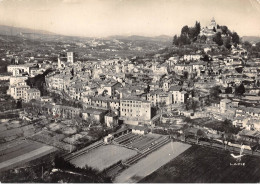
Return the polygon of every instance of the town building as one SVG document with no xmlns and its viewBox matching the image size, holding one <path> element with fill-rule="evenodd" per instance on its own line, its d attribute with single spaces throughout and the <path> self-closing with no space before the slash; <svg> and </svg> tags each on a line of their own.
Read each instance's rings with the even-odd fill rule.
<svg viewBox="0 0 260 190">
<path fill-rule="evenodd" d="M 34 99 L 37 100 L 41 99 L 40 98 L 40 91 L 38 89 L 32 88 L 30 89 L 29 89 L 26 91 L 25 91 L 23 99 L 25 102 L 28 102 Z"/>
<path fill-rule="evenodd" d="M 29 86 L 24 82 L 21 82 L 17 83 L 15 85 L 9 86 L 9 88 L 7 92 L 7 94 L 8 94 L 14 98 L 15 100 L 22 99 L 22 101 L 25 97 L 25 93 L 26 93 L 29 88 L 30 90 L 30 86 Z"/>
<path fill-rule="evenodd" d="M 151 103 L 148 101 L 133 97 L 130 97 L 126 98 L 120 99 L 120 119 L 126 122 L 128 121 L 136 124 L 141 123 L 150 122 L 151 118 Z"/>
<path fill-rule="evenodd" d="M 169 90 L 170 93 L 171 91 L 172 95 L 172 103 L 176 104 L 185 103 L 188 97 L 188 95 L 186 91 L 183 91 L 181 86 L 171 86 Z"/>
</svg>

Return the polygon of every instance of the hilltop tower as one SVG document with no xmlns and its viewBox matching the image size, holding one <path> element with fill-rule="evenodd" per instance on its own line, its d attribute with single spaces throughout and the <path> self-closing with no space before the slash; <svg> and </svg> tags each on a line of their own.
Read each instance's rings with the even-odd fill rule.
<svg viewBox="0 0 260 190">
<path fill-rule="evenodd" d="M 67 62 L 74 63 L 74 53 L 72 52 L 67 52 Z"/>
<path fill-rule="evenodd" d="M 215 20 L 214 17 L 213 17 L 209 26 L 208 25 L 208 29 L 209 29 L 213 30 L 214 28 L 217 29 L 217 25 Z"/>
<path fill-rule="evenodd" d="M 62 68 L 62 64 L 60 59 L 60 55 L 58 55 L 58 67 L 59 69 Z"/>
</svg>

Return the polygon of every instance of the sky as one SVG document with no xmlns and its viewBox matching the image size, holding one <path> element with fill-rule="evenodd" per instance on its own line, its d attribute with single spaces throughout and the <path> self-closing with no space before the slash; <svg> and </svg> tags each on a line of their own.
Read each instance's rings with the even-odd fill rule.
<svg viewBox="0 0 260 190">
<path fill-rule="evenodd" d="M 0 0 L 0 25 L 4 25 L 44 30 L 59 34 L 70 35 L 96 37 L 104 37 L 112 35 L 142 35 L 147 36 L 170 35 L 172 36 L 180 33 L 182 26 L 186 25 L 193 26 L 195 21 L 199 21 L 202 27 L 208 25 L 213 16 L 219 25 L 227 25 L 231 31 L 235 31 L 241 36 L 249 35 L 260 36 L 260 0 Z"/>
</svg>

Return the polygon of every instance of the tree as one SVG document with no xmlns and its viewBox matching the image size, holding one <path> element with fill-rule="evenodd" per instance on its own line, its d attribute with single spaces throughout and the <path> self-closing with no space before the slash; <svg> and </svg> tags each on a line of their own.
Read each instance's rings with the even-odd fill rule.
<svg viewBox="0 0 260 190">
<path fill-rule="evenodd" d="M 248 50 L 250 50 L 252 48 L 252 44 L 250 42 L 246 41 L 244 43 L 244 47 Z"/>
<path fill-rule="evenodd" d="M 13 57 L 11 60 L 11 64 L 14 65 L 15 63 L 15 59 Z"/>
<path fill-rule="evenodd" d="M 243 95 L 245 92 L 245 88 L 242 82 L 238 87 L 235 88 L 235 94 L 238 95 Z"/>
<path fill-rule="evenodd" d="M 191 43 L 189 37 L 187 35 L 183 34 L 179 37 L 178 43 L 180 44 L 178 45 L 186 45 Z"/>
<path fill-rule="evenodd" d="M 213 100 L 218 100 L 219 98 L 219 94 L 221 93 L 220 86 L 215 86 L 211 88 L 210 91 L 210 98 L 215 99 Z"/>
<path fill-rule="evenodd" d="M 196 113 L 197 108 L 199 108 L 199 102 L 195 100 L 192 102 L 192 107 L 191 107 L 194 113 L 195 111 Z"/>
<path fill-rule="evenodd" d="M 231 44 L 231 39 L 232 38 L 228 37 L 227 38 L 224 45 L 225 45 L 226 48 L 229 49 L 232 47 Z"/>
<path fill-rule="evenodd" d="M 189 134 L 189 126 L 187 125 L 182 126 L 184 127 L 183 132 L 184 141 L 185 143 Z"/>
<path fill-rule="evenodd" d="M 187 79 L 189 74 L 187 71 L 184 71 L 183 74 L 184 78 Z"/>
<path fill-rule="evenodd" d="M 199 143 L 199 139 L 203 137 L 204 136 L 204 132 L 200 129 L 198 129 L 196 133 L 197 145 Z"/>
<path fill-rule="evenodd" d="M 16 108 L 18 109 L 22 108 L 22 100 L 20 98 L 18 101 L 17 99 Z"/>
<path fill-rule="evenodd" d="M 199 102 L 193 99 L 194 98 L 189 98 L 186 102 L 186 109 L 189 110 L 193 110 L 193 112 L 196 112 L 197 108 L 199 108 Z"/>
<path fill-rule="evenodd" d="M 195 27 L 195 34 L 197 37 L 200 33 L 201 29 L 200 22 L 197 22 L 196 20 Z"/>
<path fill-rule="evenodd" d="M 159 102 L 158 107 L 160 111 L 161 115 L 162 113 L 162 109 L 166 106 L 166 102 L 164 100 L 163 102 Z"/>
<path fill-rule="evenodd" d="M 213 37 L 213 41 L 219 46 L 222 46 L 223 45 L 223 41 L 221 35 L 221 33 L 220 32 L 216 33 L 217 34 Z"/>
<path fill-rule="evenodd" d="M 106 89 L 102 92 L 102 96 L 107 96 L 108 94 L 108 90 Z"/>
<path fill-rule="evenodd" d="M 250 147 L 252 152 L 252 156 L 254 151 L 256 152 L 259 148 L 259 144 L 258 140 L 254 140 L 256 141 L 252 141 L 250 144 Z"/>
<path fill-rule="evenodd" d="M 223 34 L 227 35 L 228 33 L 228 27 L 226 26 L 220 26 L 220 30 L 221 29 Z"/>
<path fill-rule="evenodd" d="M 226 147 L 232 138 L 232 135 L 237 133 L 237 131 L 233 126 L 231 121 L 227 119 L 223 122 L 222 126 L 224 131 L 224 133 L 222 135 L 223 144 L 224 144 L 226 150 Z M 226 145 L 225 143 L 226 140 Z"/>
<path fill-rule="evenodd" d="M 206 62 L 208 62 L 212 60 L 206 53 L 205 55 L 202 55 L 204 56 L 200 59 Z"/>
<path fill-rule="evenodd" d="M 73 77 L 74 75 L 74 69 L 72 67 L 71 74 Z"/>
<path fill-rule="evenodd" d="M 236 134 L 241 130 L 238 128 L 234 127 L 231 121 L 231 120 L 226 119 L 223 123 L 222 126 L 223 124 L 223 129 L 226 134 Z"/>
<path fill-rule="evenodd" d="M 201 42 L 204 43 L 206 42 L 207 38 L 207 36 L 203 35 L 200 37 Z"/>
<path fill-rule="evenodd" d="M 197 33 L 196 28 L 190 28 L 189 31 L 189 37 L 192 41 L 196 41 L 197 37 Z"/>
<path fill-rule="evenodd" d="M 228 94 L 232 94 L 232 87 L 228 87 L 225 89 L 225 93 Z"/>
<path fill-rule="evenodd" d="M 238 73 L 242 73 L 243 71 L 243 67 L 236 67 L 235 69 Z"/>
<path fill-rule="evenodd" d="M 232 41 L 235 45 L 239 44 L 240 40 L 239 39 L 239 35 L 235 32 L 233 32 L 232 35 Z"/>
<path fill-rule="evenodd" d="M 178 39 L 177 35 L 174 35 L 173 40 L 173 45 L 179 45 Z"/>
<path fill-rule="evenodd" d="M 181 31 L 181 35 L 188 35 L 189 33 L 189 28 L 186 24 L 182 29 Z"/>
</svg>

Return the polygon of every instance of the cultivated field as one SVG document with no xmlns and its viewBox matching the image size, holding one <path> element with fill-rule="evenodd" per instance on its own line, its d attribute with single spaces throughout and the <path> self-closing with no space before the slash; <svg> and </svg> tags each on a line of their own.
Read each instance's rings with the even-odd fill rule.
<svg viewBox="0 0 260 190">
<path fill-rule="evenodd" d="M 237 162 L 230 156 L 230 152 L 223 150 L 221 150 L 194 145 L 193 146 L 180 155 L 164 166 L 142 180 L 141 183 L 251 183 L 260 182 L 260 158 L 255 156 L 245 155 L 247 156 L 242 157 L 241 163 L 245 163 L 245 165 L 231 165 Z"/>
<path fill-rule="evenodd" d="M 0 123 L 0 143 L 5 143 L 20 138 L 18 137 L 29 136 L 35 133 L 36 129 L 35 125 L 33 124 L 27 124 L 22 122 L 18 120 L 12 120 L 14 121 L 9 121 Z"/>
<path fill-rule="evenodd" d="M 70 162 L 78 167 L 83 167 L 87 165 L 88 166 L 97 169 L 101 171 L 116 163 L 121 160 L 123 161 L 137 154 L 137 152 L 133 150 L 125 148 L 120 146 L 112 145 L 103 145 L 86 153 L 75 158 L 70 161 Z"/>
<path fill-rule="evenodd" d="M 176 142 L 170 142 L 168 143 L 157 150 L 148 155 L 135 164 L 131 166 L 118 175 L 114 180 L 115 183 L 132 183 L 140 181 L 141 179 L 155 171 L 168 162 L 186 150 L 190 147 L 190 145 L 182 143 Z"/>
<path fill-rule="evenodd" d="M 74 150 L 75 148 L 75 146 L 73 145 L 71 145 L 60 140 L 62 139 L 66 136 L 62 134 L 56 134 L 55 132 L 47 131 L 41 131 L 41 132 L 34 135 L 29 138 L 35 141 L 48 144 L 48 145 L 56 147 L 67 151 Z"/>
<path fill-rule="evenodd" d="M 5 170 L 10 169 L 23 164 L 24 163 L 35 159 L 50 153 L 56 151 L 56 149 L 50 146 L 47 146 L 43 144 L 31 141 L 25 141 L 21 143 L 11 147 L 4 149 L 3 148 L 0 152 L 0 171 L 4 171 Z"/>
</svg>

